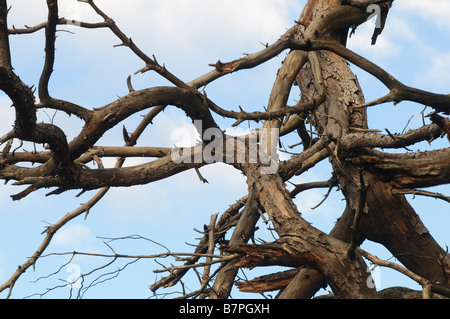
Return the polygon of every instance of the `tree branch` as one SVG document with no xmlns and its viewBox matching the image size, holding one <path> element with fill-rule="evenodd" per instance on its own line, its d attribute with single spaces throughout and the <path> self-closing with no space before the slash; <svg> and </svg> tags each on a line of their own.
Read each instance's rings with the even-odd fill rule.
<svg viewBox="0 0 450 319">
<path fill-rule="evenodd" d="M 419 195 L 436 198 L 436 199 L 440 199 L 450 203 L 450 196 L 446 196 L 442 194 L 438 193 L 421 190 L 413 189 L 400 189 L 402 190 L 397 189 L 393 189 L 392 192 L 395 195 L 400 194 L 404 195 L 406 194 Z"/>
<path fill-rule="evenodd" d="M 368 259 L 375 264 L 381 266 L 390 268 L 395 270 L 407 276 L 419 284 L 425 289 L 430 286 L 432 291 L 443 295 L 450 298 L 450 289 L 432 283 L 426 279 L 399 265 L 392 262 L 382 260 L 359 248 L 356 250 L 363 256 Z"/>
<path fill-rule="evenodd" d="M 397 159 L 393 160 L 388 158 L 382 158 L 375 156 L 365 155 L 357 157 L 352 160 L 356 165 L 366 167 L 368 170 L 381 173 L 382 178 L 395 187 L 401 189 L 419 188 L 440 185 L 450 183 L 450 149 L 444 149 L 437 152 L 426 152 L 417 154 L 417 158 L 411 158 Z"/>
</svg>

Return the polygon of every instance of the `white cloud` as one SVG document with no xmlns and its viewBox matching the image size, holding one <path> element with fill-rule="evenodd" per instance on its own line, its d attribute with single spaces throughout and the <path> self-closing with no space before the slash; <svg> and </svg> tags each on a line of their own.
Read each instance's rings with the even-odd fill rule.
<svg viewBox="0 0 450 319">
<path fill-rule="evenodd" d="M 450 53 L 443 53 L 439 52 L 430 56 L 429 60 L 429 64 L 424 70 L 422 74 L 417 78 L 416 83 L 421 87 L 425 89 L 433 89 L 433 91 L 439 91 L 447 94 L 450 93 L 450 63 L 449 65 L 450 57 Z"/>
<path fill-rule="evenodd" d="M 389 37 L 396 38 L 391 41 L 397 42 L 395 40 L 401 40 L 413 43 L 417 41 L 417 35 L 415 34 L 411 24 L 400 14 L 394 14 L 396 15 L 391 14 L 388 17 L 385 28 L 381 34 L 380 39 L 384 37 L 384 36 Z"/>
<path fill-rule="evenodd" d="M 372 59 L 378 59 L 381 61 L 386 57 L 396 55 L 400 52 L 400 48 L 395 42 L 393 38 L 383 33 L 382 35 L 378 37 L 376 45 L 371 45 L 371 40 L 373 32 L 373 28 L 368 27 L 368 25 L 364 24 L 357 29 L 355 34 L 351 36 L 348 41 L 348 47 L 357 53 L 367 58 Z"/>
<path fill-rule="evenodd" d="M 96 0 L 97 6 L 110 16 L 127 35 L 133 38 L 137 37 L 146 42 L 155 43 L 161 42 L 170 48 L 179 47 L 194 52 L 204 48 L 205 43 L 217 42 L 229 47 L 241 43 L 276 40 L 285 30 L 294 24 L 294 19 L 301 14 L 302 1 L 286 0 L 231 0 L 227 2 L 204 0 L 199 0 L 195 2 L 184 0 L 153 1 L 143 0 L 134 0 L 130 2 L 126 2 L 119 0 Z M 32 26 L 45 21 L 47 16 L 47 8 L 45 3 L 33 0 L 11 0 L 12 9 L 9 16 L 9 23 L 17 27 Z M 58 4 L 60 17 L 90 22 L 101 22 L 102 18 L 95 13 L 88 4 L 79 2 L 75 0 L 60 0 Z"/>
<path fill-rule="evenodd" d="M 450 15 L 450 2 L 447 0 L 435 0 L 431 1 L 413 0 L 405 0 L 401 1 L 396 1 L 394 9 L 401 11 L 406 11 L 430 22 L 441 28 L 445 29 L 450 30 L 450 25 L 448 22 L 448 18 Z"/>
<path fill-rule="evenodd" d="M 194 126 L 192 125 L 184 125 L 184 126 L 173 128 L 171 131 L 170 136 L 174 146 L 179 147 L 188 147 L 193 146 L 200 140 L 200 136 L 198 132 Z"/>
<path fill-rule="evenodd" d="M 375 46 L 370 45 L 370 39 L 372 35 L 374 25 L 370 22 L 363 24 L 356 30 L 356 34 L 348 41 L 349 48 L 359 53 L 373 62 L 384 68 L 406 84 L 433 91 L 441 91 L 446 92 L 450 90 L 448 86 L 450 68 L 448 67 L 449 55 L 445 39 L 446 33 L 440 32 L 436 27 L 448 28 L 447 18 L 450 14 L 450 1 L 437 1 L 432 4 L 421 1 L 411 0 L 409 1 L 395 1 L 394 5 L 389 14 L 385 28 L 378 38 Z"/>
<path fill-rule="evenodd" d="M 158 61 L 183 80 L 190 81 L 213 69 L 207 64 L 214 63 L 219 59 L 224 62 L 240 58 L 242 54 L 255 52 L 264 48 L 259 42 L 272 43 L 289 28 L 299 16 L 304 1 L 286 0 L 233 0 L 227 2 L 204 0 L 193 1 L 181 0 L 155 1 L 135 0 L 127 2 L 114 0 L 98 0 L 94 2 L 112 18 L 125 34 L 129 37 L 149 56 L 155 55 Z M 96 30 L 84 29 L 72 26 L 58 26 L 71 32 L 58 32 L 55 70 L 50 83 L 51 92 L 56 97 L 69 100 L 84 106 L 100 107 L 105 100 L 111 100 L 126 93 L 126 77 L 143 67 L 143 62 L 126 47 L 112 48 L 121 41 L 109 30 L 105 29 Z M 36 86 L 42 69 L 44 52 L 43 31 L 33 35 L 17 36 L 11 37 L 13 42 L 14 65 L 18 73 L 27 84 Z M 46 20 L 47 15 L 45 2 L 30 0 L 11 0 L 12 8 L 9 23 L 19 27 L 36 25 Z M 93 11 L 88 4 L 72 0 L 59 0 L 60 16 L 91 22 L 101 22 L 102 18 Z M 143 75 L 133 76 L 133 83 L 136 89 L 167 83 L 151 71 Z M 254 81 L 248 81 L 249 87 L 256 85 Z M 266 78 L 271 75 L 262 74 L 259 78 Z M 65 80 L 70 73 L 70 82 Z M 257 72 L 261 69 L 251 71 Z"/>
<path fill-rule="evenodd" d="M 55 235 L 52 242 L 55 245 L 62 246 L 69 245 L 72 247 L 88 242 L 94 238 L 90 230 L 85 225 L 77 224 L 69 224 L 58 231 Z"/>
<path fill-rule="evenodd" d="M 124 23 L 127 29 L 133 28 L 137 31 L 144 32 L 148 35 L 156 36 L 160 35 L 166 43 L 180 44 L 190 46 L 201 43 L 208 38 L 222 38 L 226 33 L 229 40 L 240 41 L 239 38 L 265 41 L 257 37 L 264 38 L 278 36 L 283 27 L 290 27 L 294 22 L 289 20 L 290 10 L 296 8 L 300 9 L 300 5 L 294 5 L 294 1 L 286 0 L 231 0 L 227 2 L 204 0 L 199 0 L 195 2 L 184 0 L 152 1 L 142 0 L 133 1 L 132 6 L 121 1 L 102 0 L 97 2 L 99 6 L 120 23 Z"/>
<path fill-rule="evenodd" d="M 103 202 L 98 205 L 97 209 L 101 209 L 101 214 L 110 221 L 120 222 L 121 232 L 131 228 L 135 233 L 137 225 L 151 224 L 160 222 L 167 223 L 167 215 L 180 226 L 185 225 L 190 229 L 200 223 L 204 223 L 206 218 L 211 214 L 225 211 L 233 202 L 245 195 L 247 188 L 244 176 L 226 164 L 218 163 L 201 168 L 200 172 L 204 178 L 208 180 L 208 184 L 202 183 L 194 170 L 183 172 L 163 181 L 159 181 L 146 185 L 129 188 L 124 187 L 111 189 Z"/>
<path fill-rule="evenodd" d="M 404 17 L 396 11 L 394 14 L 389 15 L 386 26 L 381 35 L 378 36 L 377 41 L 375 45 L 371 45 L 371 39 L 374 31 L 375 25 L 372 21 L 368 21 L 357 28 L 356 33 L 349 38 L 348 43 L 349 48 L 362 55 L 377 62 L 384 62 L 387 57 L 397 57 L 405 53 L 405 43 L 413 43 L 417 46 L 418 39 L 412 27 Z"/>
<path fill-rule="evenodd" d="M 137 222 L 148 222 L 154 219 L 161 218 L 166 212 L 170 211 L 171 201 L 170 197 L 174 189 L 169 182 L 161 181 L 163 182 L 156 182 L 146 185 L 142 185 L 131 187 L 125 187 L 113 188 L 109 190 L 105 200 L 98 204 L 97 206 L 101 211 L 103 218 L 108 218 L 109 223 L 110 221 L 122 223 L 127 222 L 135 223 Z"/>
<path fill-rule="evenodd" d="M 294 24 L 294 19 L 300 14 L 301 6 L 297 1 L 289 0 L 232 0 L 227 2 L 204 0 L 199 0 L 195 2 L 184 0 L 153 1 L 141 0 L 134 0 L 132 4 L 128 2 L 107 0 L 97 0 L 97 5 L 107 14 L 114 19 L 123 32 L 128 36 L 149 56 L 155 54 L 160 63 L 165 63 L 171 71 L 183 69 L 193 77 L 210 70 L 209 63 L 214 63 L 219 59 L 223 61 L 233 60 L 241 57 L 243 53 L 251 53 L 262 49 L 260 42 L 269 43 L 273 42 Z M 81 30 L 71 29 L 77 34 L 82 35 L 84 45 L 94 45 L 98 47 L 111 46 L 120 42 L 110 31 L 103 32 L 100 38 L 100 33 L 92 30 Z M 91 14 L 84 16 L 84 12 L 74 14 L 88 21 L 101 21 L 101 18 L 92 18 Z M 125 49 L 115 48 L 114 55 L 125 53 Z M 67 0 L 60 4 L 62 12 L 71 10 L 64 7 L 63 3 L 71 3 Z M 89 7 L 87 4 L 79 3 L 78 6 Z M 192 71 L 201 67 L 201 71 Z M 109 54 L 103 57 L 108 59 Z M 66 37 L 70 35 L 60 35 Z"/>
<path fill-rule="evenodd" d="M 11 26 L 13 25 L 17 28 L 22 28 L 26 25 L 30 27 L 41 23 L 45 21 L 47 17 L 47 8 L 44 2 L 32 0 L 11 0 L 7 2 L 11 8 L 8 15 L 8 21 Z"/>
<path fill-rule="evenodd" d="M 335 189 L 331 190 L 330 194 L 325 198 L 328 189 L 314 189 L 303 192 L 297 195 L 294 201 L 303 218 L 309 222 L 314 226 L 319 228 L 325 232 L 329 232 L 334 226 L 336 221 L 342 214 L 345 208 L 345 201 L 342 201 L 343 194 Z"/>
</svg>

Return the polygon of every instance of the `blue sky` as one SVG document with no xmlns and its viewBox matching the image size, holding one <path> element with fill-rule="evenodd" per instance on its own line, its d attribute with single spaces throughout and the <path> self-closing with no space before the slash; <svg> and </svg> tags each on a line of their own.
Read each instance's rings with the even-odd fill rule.
<svg viewBox="0 0 450 319">
<path fill-rule="evenodd" d="M 262 49 L 261 43 L 273 43 L 298 17 L 306 1 L 283 0 L 197 1 L 177 0 L 159 1 L 137 0 L 128 1 L 98 0 L 98 4 L 145 53 L 155 55 L 159 62 L 185 81 L 189 81 L 211 70 L 210 63 L 231 60 Z M 137 234 L 163 244 L 173 251 L 190 252 L 194 249 L 185 243 L 194 243 L 199 235 L 192 228 L 202 229 L 212 214 L 221 213 L 246 193 L 245 179 L 240 173 L 223 164 L 214 164 L 200 170 L 210 184 L 202 184 L 194 172 L 186 172 L 164 181 L 139 187 L 113 189 L 94 207 L 86 220 L 80 217 L 61 229 L 46 253 L 76 251 L 110 253 L 100 237 L 119 237 Z M 405 84 L 440 93 L 450 93 L 450 25 L 446 22 L 450 12 L 450 3 L 445 0 L 435 0 L 432 7 L 419 0 L 396 0 L 390 14 L 386 28 L 375 46 L 369 45 L 374 23 L 370 22 L 359 27 L 348 43 L 349 47 L 387 70 Z M 155 74 L 133 75 L 143 66 L 141 61 L 124 47 L 113 48 L 119 41 L 108 30 L 85 30 L 71 26 L 58 33 L 55 70 L 50 83 L 51 95 L 91 108 L 106 104 L 127 93 L 126 78 L 131 74 L 135 89 L 167 84 Z M 95 193 L 89 192 L 76 199 L 76 190 L 59 196 L 45 197 L 46 191 L 39 191 L 18 202 L 12 202 L 9 196 L 22 189 L 7 185 L 0 188 L 0 243 L 0 282 L 4 282 L 36 249 L 43 239 L 42 230 L 88 200 Z M 246 110 L 261 109 L 267 102 L 276 72 L 285 56 L 284 52 L 276 59 L 256 69 L 243 71 L 225 77 L 207 86 L 208 96 L 224 108 L 237 110 L 239 104 Z M 78 257 L 56 275 L 31 283 L 58 270 L 70 257 L 44 257 L 16 283 L 11 298 L 23 298 L 62 284 L 79 269 L 83 274 L 104 264 L 105 260 Z M 151 271 L 162 267 L 152 260 L 142 260 L 128 266 L 116 279 L 95 285 L 85 292 L 84 298 L 142 298 L 153 297 L 148 288 L 159 277 Z M 43 64 L 44 50 L 43 30 L 32 35 L 11 36 L 14 69 L 28 85 L 37 85 Z M 421 127 L 423 106 L 405 102 L 395 106 L 388 104 L 369 108 L 369 124 L 371 128 L 401 132 L 409 122 L 408 128 Z M 295 200 L 305 219 L 324 231 L 329 231 L 344 208 L 341 194 L 333 191 L 331 197 L 316 210 L 310 209 L 322 200 L 325 191 L 310 191 Z M 447 228 L 450 220 L 448 203 L 431 199 L 410 197 L 411 202 L 437 241 L 444 247 L 449 243 Z M 183 112 L 169 107 L 139 140 L 139 146 L 172 146 L 174 130 L 191 127 Z M 18 27 L 37 25 L 46 20 L 46 1 L 26 0 L 12 0 L 7 3 L 12 6 L 9 23 Z M 101 21 L 87 5 L 73 0 L 60 0 L 60 16 L 91 22 Z M 110 243 L 120 253 L 151 254 L 164 252 L 163 248 L 148 241 L 135 239 Z M 387 269 L 375 271 L 376 282 L 382 288 L 402 284 L 419 290 L 417 284 Z M 354 68 L 368 101 L 386 94 L 386 89 L 374 78 Z M 2 135 L 10 130 L 14 117 L 10 101 L 0 95 L 0 126 Z M 65 128 L 69 141 L 80 131 L 82 122 L 58 112 L 53 123 Z M 329 166 L 325 162 L 295 180 L 299 182 L 329 179 Z M 99 145 L 121 145 L 122 125 L 103 136 Z M 391 258 L 390 253 L 375 244 L 367 243 L 363 247 L 382 258 Z M 46 293 L 45 298 L 68 298 L 71 292 L 66 286 Z M 90 276 L 89 282 L 101 274 L 121 268 L 129 261 L 119 261 L 103 272 Z M 132 132 L 140 120 L 138 116 L 123 122 Z M 39 112 L 39 120 L 48 122 L 54 112 Z M 432 148 L 448 147 L 448 141 L 444 139 L 432 143 Z M 186 282 L 186 288 L 197 289 L 196 279 L 194 275 Z M 262 269 L 245 273 L 250 278 L 268 271 Z M 433 189 L 448 195 L 450 191 L 449 185 Z M 430 148 L 425 142 L 413 150 Z M 127 165 L 141 163 L 136 159 L 129 159 Z M 114 166 L 114 160 L 104 160 L 106 166 Z M 268 232 L 261 234 L 265 240 L 272 240 Z M 174 261 L 167 259 L 159 261 L 168 266 Z M 231 127 L 232 122 L 222 121 L 223 127 Z M 248 129 L 244 124 L 235 133 Z M 295 100 L 299 93 L 294 91 L 291 98 Z M 33 146 L 25 143 L 24 148 L 30 150 Z M 241 10 L 234 10 L 238 3 Z M 179 288 L 166 291 L 177 292 Z"/>
</svg>

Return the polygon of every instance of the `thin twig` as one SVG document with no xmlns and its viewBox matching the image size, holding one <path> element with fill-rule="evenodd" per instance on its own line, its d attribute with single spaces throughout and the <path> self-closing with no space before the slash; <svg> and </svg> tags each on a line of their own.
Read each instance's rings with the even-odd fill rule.
<svg viewBox="0 0 450 319">
<path fill-rule="evenodd" d="M 446 196 L 442 194 L 423 190 L 411 189 L 393 189 L 391 194 L 398 195 L 400 194 L 405 195 L 405 194 L 420 195 L 440 199 L 450 203 L 450 196 Z"/>
<path fill-rule="evenodd" d="M 208 249 L 207 254 L 212 254 L 214 253 L 215 245 L 215 240 L 216 222 L 218 215 L 219 214 L 214 214 L 211 216 L 210 223 L 208 229 L 209 230 L 208 237 Z M 204 270 L 202 278 L 202 286 L 206 286 L 206 285 L 209 280 L 209 276 L 211 265 L 209 264 L 204 267 Z M 206 260 L 207 264 L 212 262 L 212 257 L 207 257 Z M 202 299 L 206 298 L 206 294 L 201 294 L 200 297 Z"/>
</svg>

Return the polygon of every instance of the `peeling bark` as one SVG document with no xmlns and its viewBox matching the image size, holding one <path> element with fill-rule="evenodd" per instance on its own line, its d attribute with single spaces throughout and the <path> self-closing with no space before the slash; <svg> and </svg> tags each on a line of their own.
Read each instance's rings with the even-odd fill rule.
<svg viewBox="0 0 450 319">
<path fill-rule="evenodd" d="M 432 158 L 415 161 L 414 159 L 392 161 L 371 157 L 357 157 L 351 162 L 346 161 L 344 151 L 337 153 L 331 160 L 339 177 L 340 184 L 347 201 L 347 208 L 331 234 L 350 243 L 352 228 L 356 212 L 360 210 L 364 212 L 358 228 L 358 244 L 367 238 L 381 243 L 414 272 L 427 274 L 427 278 L 448 286 L 445 270 L 448 266 L 446 254 L 433 239 L 421 222 L 419 218 L 403 196 L 392 196 L 391 186 L 381 181 L 389 180 L 391 184 L 400 188 L 430 185 L 433 179 L 439 184 L 447 183 L 448 172 L 442 159 L 446 154 L 442 155 L 434 162 Z M 350 109 L 354 105 L 364 104 L 364 98 L 356 80 L 343 59 L 331 53 L 325 52 L 320 54 L 324 78 L 329 96 L 327 102 L 314 113 L 315 124 L 318 130 L 339 142 L 349 138 L 351 127 L 367 128 L 366 115 L 360 111 L 356 113 Z M 306 68 L 299 74 L 298 81 L 303 94 L 314 95 L 313 76 L 311 71 Z M 360 172 L 359 167 L 367 163 L 364 167 L 370 170 L 371 174 L 365 173 L 364 178 L 368 191 L 364 208 L 359 208 L 360 194 L 358 183 Z M 318 283 L 310 289 L 318 289 L 320 279 L 314 279 Z M 388 172 L 389 166 L 391 162 L 392 174 Z"/>
<path fill-rule="evenodd" d="M 253 247 L 245 246 L 239 247 L 237 251 L 243 249 L 248 256 L 241 262 L 244 267 L 253 267 L 257 265 L 271 265 L 275 264 L 294 267 L 298 267 L 306 264 L 315 269 L 325 276 L 328 283 L 336 294 L 342 298 L 376 298 L 376 291 L 367 286 L 367 267 L 361 257 L 349 253 L 349 245 L 334 238 L 314 228 L 301 217 L 285 188 L 280 178 L 272 175 L 261 175 L 255 170 L 245 172 L 250 182 L 258 191 L 258 197 L 262 206 L 268 214 L 280 238 L 272 245 L 265 247 Z"/>
<path fill-rule="evenodd" d="M 262 50 L 230 62 L 212 64 L 212 71 L 186 83 L 145 53 L 91 0 L 85 1 L 104 21 L 99 23 L 78 23 L 81 28 L 108 28 L 145 65 L 139 72 L 153 71 L 173 85 L 134 90 L 129 77 L 127 82 L 129 93 L 94 110 L 51 97 L 49 85 L 54 66 L 57 27 L 70 22 L 58 16 L 57 0 L 47 0 L 48 20 L 34 27 L 8 30 L 6 1 L 0 0 L 0 88 L 13 102 L 16 118 L 13 129 L 0 138 L 0 144 L 7 144 L 0 155 L 0 178 L 28 188 L 11 197 L 17 201 L 43 188 L 56 187 L 50 194 L 55 195 L 70 189 L 100 190 L 92 201 L 66 216 L 46 230 L 47 236 L 36 252 L 0 289 L 12 289 L 17 279 L 42 255 L 56 231 L 72 219 L 89 210 L 111 188 L 152 183 L 194 168 L 202 182 L 206 182 L 197 169 L 215 161 L 228 163 L 247 177 L 248 194 L 229 208 L 218 221 L 212 219 L 193 255 L 185 260 L 185 264 L 151 286 L 152 291 L 179 283 L 189 268 L 205 266 L 200 289 L 188 297 L 229 298 L 239 269 L 277 265 L 293 268 L 285 272 L 267 275 L 236 285 L 243 291 L 261 292 L 279 290 L 277 298 L 311 298 L 321 288 L 328 284 L 337 298 L 400 298 L 405 292 L 378 294 L 371 284 L 365 260 L 370 255 L 357 247 L 367 239 L 385 246 L 403 265 L 407 273 L 423 286 L 422 297 L 431 298 L 431 291 L 449 295 L 450 256 L 437 243 L 403 195 L 415 189 L 450 183 L 450 150 L 446 148 L 426 152 L 391 154 L 377 149 L 399 149 L 424 141 L 431 141 L 450 133 L 450 120 L 443 115 L 450 114 L 450 96 L 428 92 L 406 86 L 380 67 L 345 47 L 349 30 L 364 22 L 371 13 L 366 10 L 369 5 L 381 6 L 381 25 L 374 30 L 373 45 L 383 29 L 392 1 L 354 0 L 308 0 L 298 22 L 276 41 Z M 287 50 L 290 50 L 275 78 L 266 109 L 251 112 L 227 110 L 215 103 L 201 88 L 227 74 L 257 67 Z M 154 146 L 134 147 L 140 135 L 167 106 L 179 107 L 193 123 L 201 122 L 197 129 L 202 138 L 195 147 L 187 148 L 174 160 L 178 148 Z M 366 108 L 387 102 L 400 102 L 405 99 L 432 107 L 431 124 L 397 135 L 371 130 L 368 125 Z M 346 208 L 332 231 L 327 234 L 307 223 L 292 199 L 305 189 L 339 186 L 346 201 Z M 32 89 L 26 85 L 12 67 L 8 36 L 32 33 L 45 28 L 45 60 L 38 87 L 39 105 Z M 263 122 L 261 129 L 271 133 L 265 137 L 263 131 L 237 138 L 223 135 L 223 149 L 214 149 L 213 160 L 204 160 L 205 150 L 212 148 L 204 134 L 210 129 L 223 131 L 213 114 L 235 121 L 234 127 L 246 121 Z M 78 134 L 69 144 L 63 127 L 37 122 L 36 111 L 40 108 L 58 110 L 78 117 L 85 123 Z M 349 61 L 378 79 L 390 91 L 387 95 L 367 103 L 356 77 L 348 66 Z M 141 111 L 149 111 L 132 135 L 123 127 L 123 146 L 104 147 L 97 143 L 105 133 Z M 327 158 L 332 163 L 333 172 L 330 180 L 298 185 L 290 192 L 285 184 Z M 292 135 L 303 144 L 303 151 L 279 163 L 273 129 L 281 136 Z M 257 230 L 257 221 L 264 216 L 278 237 L 272 242 L 247 244 Z M 10 150 L 15 139 L 49 146 L 38 152 Z M 124 160 L 129 157 L 157 158 L 141 165 L 123 167 Z M 295 106 L 286 105 L 295 85 L 300 89 L 301 97 Z M 101 157 L 119 157 L 114 168 L 103 168 Z M 278 169 L 267 174 L 267 156 Z M 216 243 L 225 256 L 214 262 Z M 224 262 L 210 279 L 211 264 Z M 251 146 L 255 140 L 261 148 L 255 151 Z M 98 166 L 94 170 L 86 166 L 92 162 Z M 243 161 L 237 160 L 237 154 L 245 154 Z M 198 261 L 204 255 L 207 259 L 203 265 Z M 231 231 L 229 242 L 224 238 Z M 439 197 L 427 191 L 428 196 Z M 39 164 L 31 167 L 22 164 Z"/>
</svg>

